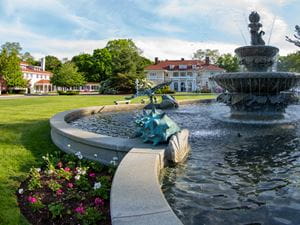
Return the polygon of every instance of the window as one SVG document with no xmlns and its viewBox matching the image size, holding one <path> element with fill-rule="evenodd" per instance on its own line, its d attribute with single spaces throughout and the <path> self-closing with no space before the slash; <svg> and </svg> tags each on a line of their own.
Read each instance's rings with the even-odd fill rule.
<svg viewBox="0 0 300 225">
<path fill-rule="evenodd" d="M 170 70 L 174 69 L 175 65 L 169 65 L 169 69 L 172 69 Z"/>
<path fill-rule="evenodd" d="M 186 76 L 186 72 L 180 72 L 180 76 L 182 77 Z"/>
<path fill-rule="evenodd" d="M 193 76 L 193 73 L 191 72 L 187 72 L 187 76 L 193 77 L 191 76 Z"/>
<path fill-rule="evenodd" d="M 188 81 L 188 92 L 192 92 L 192 88 L 193 86 L 191 81 Z"/>
<path fill-rule="evenodd" d="M 181 82 L 180 87 L 181 85 L 181 92 L 186 92 L 186 89 L 185 82 Z"/>
<path fill-rule="evenodd" d="M 174 82 L 174 91 L 178 91 L 178 82 Z"/>
<path fill-rule="evenodd" d="M 177 72 L 173 72 L 173 77 L 178 77 L 179 73 Z"/>
<path fill-rule="evenodd" d="M 197 69 L 197 65 L 192 65 L 192 69 L 194 70 Z"/>
<path fill-rule="evenodd" d="M 181 64 L 180 66 L 179 64 L 179 69 L 187 69 L 187 65 Z"/>
<path fill-rule="evenodd" d="M 150 75 L 150 77 L 155 77 L 156 75 L 156 73 L 155 72 L 151 72 Z"/>
</svg>

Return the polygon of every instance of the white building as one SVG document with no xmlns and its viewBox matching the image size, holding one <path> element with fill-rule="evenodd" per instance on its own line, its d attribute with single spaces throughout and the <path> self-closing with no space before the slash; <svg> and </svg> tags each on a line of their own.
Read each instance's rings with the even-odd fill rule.
<svg viewBox="0 0 300 225">
<path fill-rule="evenodd" d="M 45 70 L 45 59 L 43 59 L 42 62 L 42 66 L 32 66 L 25 62 L 21 62 L 20 64 L 22 73 L 23 73 L 23 78 L 28 81 L 28 92 L 33 93 L 45 93 L 49 92 L 54 91 L 54 86 L 50 83 L 50 79 L 52 75 L 52 73 Z"/>
<path fill-rule="evenodd" d="M 197 60 L 184 60 L 183 58 L 180 60 L 171 60 L 159 61 L 158 58 L 155 58 L 155 64 L 144 68 L 147 73 L 147 79 L 157 84 L 162 83 L 168 81 L 173 81 L 170 86 L 171 90 L 179 92 L 191 92 L 199 90 L 203 90 L 212 91 L 215 89 L 215 83 L 209 80 L 210 77 L 216 74 L 224 73 L 226 71 L 218 66 L 210 64 L 208 56 L 205 61 Z"/>
</svg>

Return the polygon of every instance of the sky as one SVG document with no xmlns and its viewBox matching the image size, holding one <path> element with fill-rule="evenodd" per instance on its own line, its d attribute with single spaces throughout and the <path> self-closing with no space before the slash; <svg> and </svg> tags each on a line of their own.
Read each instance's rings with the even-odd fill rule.
<svg viewBox="0 0 300 225">
<path fill-rule="evenodd" d="M 250 44 L 250 35 L 247 27 L 248 21 L 248 16 L 251 11 L 257 11 L 261 16 L 261 22 L 266 33 L 264 39 L 268 44 L 280 47 L 280 54 L 284 55 L 297 51 L 297 47 L 285 41 L 285 35 L 293 37 L 295 24 L 300 24 L 300 7 L 299 0 L 0 0 L 0 45 L 6 42 L 19 42 L 23 48 L 23 52 L 28 51 L 37 58 L 47 55 L 54 55 L 61 59 L 65 57 L 70 59 L 75 55 L 82 53 L 91 53 L 95 49 L 105 47 L 108 40 L 122 38 L 132 39 L 143 52 L 144 56 L 153 60 L 155 56 L 161 59 L 178 59 L 183 58 L 190 59 L 197 49 L 217 49 L 222 53 L 233 53 L 235 48 Z"/>
</svg>

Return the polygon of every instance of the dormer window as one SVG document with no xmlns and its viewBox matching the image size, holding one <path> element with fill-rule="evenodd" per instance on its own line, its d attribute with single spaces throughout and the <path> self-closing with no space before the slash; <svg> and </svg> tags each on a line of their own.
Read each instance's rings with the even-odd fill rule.
<svg viewBox="0 0 300 225">
<path fill-rule="evenodd" d="M 179 69 L 187 69 L 187 65 L 181 64 L 180 66 L 179 64 Z"/>
<path fill-rule="evenodd" d="M 175 65 L 169 65 L 169 69 L 172 70 L 175 68 Z"/>
<path fill-rule="evenodd" d="M 194 70 L 197 69 L 197 65 L 192 65 L 192 69 Z"/>
</svg>

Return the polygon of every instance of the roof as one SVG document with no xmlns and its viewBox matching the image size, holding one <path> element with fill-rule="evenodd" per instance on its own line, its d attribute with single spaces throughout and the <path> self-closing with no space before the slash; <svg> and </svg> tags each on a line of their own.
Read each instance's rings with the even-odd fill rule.
<svg viewBox="0 0 300 225">
<path fill-rule="evenodd" d="M 47 71 L 44 71 L 40 70 L 42 71 L 32 69 L 27 67 L 25 68 L 21 68 L 22 73 L 23 72 L 26 72 L 38 74 L 42 74 L 49 75 L 49 76 L 53 74 L 52 73 Z"/>
<path fill-rule="evenodd" d="M 50 80 L 40 80 L 35 83 L 36 84 L 50 84 Z"/>
<path fill-rule="evenodd" d="M 156 64 L 150 65 L 145 68 L 145 70 L 193 70 L 192 65 L 196 65 L 197 66 L 196 69 L 199 70 L 220 70 L 224 71 L 224 69 L 212 64 L 207 64 L 203 61 L 199 60 L 166 60 L 164 61 L 160 61 Z M 187 65 L 187 69 L 179 69 L 179 65 Z M 172 69 L 170 69 L 169 65 L 173 65 L 175 67 Z"/>
</svg>

